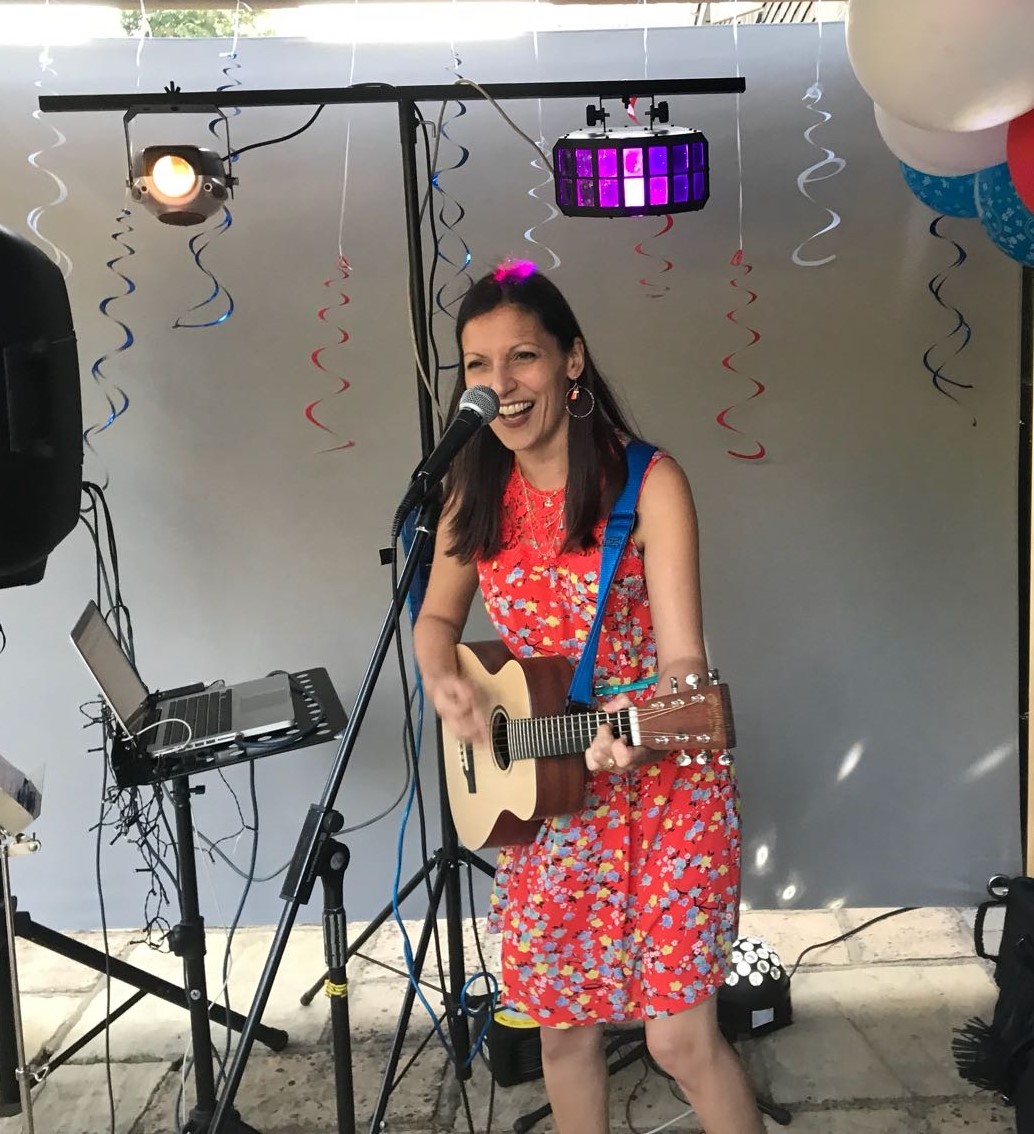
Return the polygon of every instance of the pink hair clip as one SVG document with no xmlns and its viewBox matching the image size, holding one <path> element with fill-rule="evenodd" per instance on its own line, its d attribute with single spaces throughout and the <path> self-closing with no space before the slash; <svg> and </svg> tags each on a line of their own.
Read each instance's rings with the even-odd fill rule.
<svg viewBox="0 0 1034 1134">
<path fill-rule="evenodd" d="M 493 273 L 493 280 L 498 283 L 523 281 L 536 272 L 536 265 L 530 260 L 506 260 L 497 266 Z"/>
</svg>

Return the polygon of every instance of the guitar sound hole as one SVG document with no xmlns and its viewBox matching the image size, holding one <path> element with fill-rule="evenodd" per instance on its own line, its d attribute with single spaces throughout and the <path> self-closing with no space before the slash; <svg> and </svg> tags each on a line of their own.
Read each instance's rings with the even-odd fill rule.
<svg viewBox="0 0 1034 1134">
<path fill-rule="evenodd" d="M 512 761 L 509 749 L 507 730 L 507 717 L 503 709 L 498 708 L 492 713 L 491 724 L 491 741 L 493 758 L 498 768 L 503 771 L 508 770 Z"/>
</svg>

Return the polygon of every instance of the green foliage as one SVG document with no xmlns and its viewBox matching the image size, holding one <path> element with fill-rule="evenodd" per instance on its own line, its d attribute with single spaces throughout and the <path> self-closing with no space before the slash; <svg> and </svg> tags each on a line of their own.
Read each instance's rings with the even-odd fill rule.
<svg viewBox="0 0 1034 1134">
<path fill-rule="evenodd" d="M 218 10 L 172 9 L 148 12 L 147 21 L 152 37 L 209 38 L 214 37 L 233 38 L 236 25 L 241 35 L 253 35 L 256 16 L 255 12 L 242 6 L 237 13 L 234 9 Z M 139 9 L 122 11 L 121 18 L 122 26 L 130 36 L 139 36 L 143 17 Z"/>
</svg>

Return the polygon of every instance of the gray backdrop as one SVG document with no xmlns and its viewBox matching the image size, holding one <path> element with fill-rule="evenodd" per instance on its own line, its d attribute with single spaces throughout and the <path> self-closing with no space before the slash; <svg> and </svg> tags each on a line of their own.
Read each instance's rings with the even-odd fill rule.
<svg viewBox="0 0 1034 1134">
<path fill-rule="evenodd" d="M 674 122 L 702 127 L 712 143 L 712 202 L 659 237 L 657 220 L 555 220 L 533 233 L 562 259 L 555 276 L 579 312 L 594 350 L 647 435 L 683 460 L 697 492 L 709 650 L 735 693 L 745 829 L 745 899 L 755 907 L 958 903 L 979 900 L 989 874 L 1018 869 L 1016 466 L 1019 267 L 994 249 L 974 220 L 947 224 L 969 255 L 944 290 L 973 325 L 973 340 L 948 374 L 973 386 L 954 402 L 934 389 L 920 358 L 953 327 L 926 287 L 956 253 L 926 230 L 933 215 L 907 191 L 846 60 L 841 26 L 824 28 L 821 107 L 833 116 L 814 136 L 848 161 L 844 172 L 811 188 L 843 221 L 804 253 L 837 258 L 821 269 L 794 266 L 790 252 L 829 218 L 797 190 L 797 174 L 822 156 L 802 132 L 819 119 L 801 99 L 816 73 L 817 28 L 764 26 L 740 29 L 744 246 L 757 301 L 740 314 L 762 337 L 733 361 L 768 389 L 732 416 L 743 438 L 719 429 L 715 415 L 753 389 L 720 364 L 748 338 L 724 316 L 745 301 L 730 259 L 739 242 L 735 98 L 671 99 Z M 328 108 L 305 135 L 241 157 L 232 227 L 211 243 L 204 260 L 236 302 L 233 316 L 208 330 L 171 327 L 212 290 L 186 248 L 189 234 L 132 211 L 131 256 L 119 263 L 137 290 L 111 307 L 131 328 L 136 342 L 104 363 L 105 380 L 130 395 L 129 410 L 98 438 L 86 474 L 109 481 L 125 594 L 134 615 L 140 671 L 153 687 L 323 664 L 350 706 L 388 604 L 388 575 L 377 556 L 419 452 L 416 390 L 408 328 L 400 161 L 395 107 Z M 89 367 L 123 340 L 97 304 L 124 289 L 110 269 L 126 167 L 119 114 L 33 115 L 37 94 L 208 89 L 224 83 L 225 41 L 149 41 L 137 69 L 135 41 L 53 49 L 52 75 L 40 72 L 37 48 L 0 48 L 4 175 L 0 183 L 0 222 L 25 233 L 28 211 L 55 198 L 54 182 L 27 160 L 34 152 L 68 184 L 68 200 L 43 212 L 38 228 L 69 256 L 87 423 L 102 421 L 107 405 Z M 93 588 L 92 547 L 81 527 L 54 554 L 42 585 L 0 593 L 7 648 L 0 658 L 0 751 L 27 772 L 45 768 L 41 853 L 15 863 L 15 891 L 35 916 L 63 928 L 99 925 L 93 856 L 103 768 L 78 706 L 94 694 L 67 635 Z M 449 124 L 441 164 L 470 159 L 441 183 L 467 213 L 460 227 L 478 273 L 504 254 L 539 255 L 522 234 L 549 214 L 527 191 L 539 180 L 528 147 L 480 102 Z M 481 82 L 642 77 L 643 33 L 564 33 L 460 48 L 463 73 Z M 360 823 L 394 800 L 404 779 L 399 679 L 388 665 L 338 797 L 348 825 Z M 289 858 L 308 804 L 319 798 L 336 749 L 330 745 L 259 761 L 260 876 Z M 267 39 L 241 42 L 236 77 L 249 89 L 346 83 L 352 49 Z M 736 69 L 730 28 L 650 32 L 649 74 L 656 77 L 730 75 Z M 350 915 L 367 917 L 390 899 L 400 813 L 348 838 L 354 856 L 345 889 Z M 355 81 L 448 83 L 454 75 L 448 46 L 360 48 Z M 140 925 L 145 887 L 134 851 L 106 836 L 101 850 L 109 924 Z M 352 126 L 343 246 L 353 268 L 339 322 L 352 336 L 343 347 L 316 311 L 332 301 L 346 125 Z M 583 124 L 583 101 L 507 104 L 524 128 L 549 139 Z M 236 147 L 295 129 L 309 109 L 248 110 L 232 121 Z M 232 916 L 240 881 L 219 862 L 200 867 L 202 908 L 213 923 Z M 215 839 L 239 827 L 229 791 L 213 776 L 195 805 L 198 826 Z M 135 141 L 205 141 L 207 115 L 138 118 Z M 244 922 L 276 920 L 279 883 L 255 886 Z M 302 409 L 321 396 L 323 419 L 356 446 L 333 454 Z M 343 394 L 308 361 L 317 346 L 352 386 Z M 756 438 L 769 450 L 763 463 L 730 458 L 730 441 L 751 449 Z M 421 861 L 414 817 L 406 843 L 404 877 Z M 431 848 L 438 844 L 434 777 L 426 775 Z M 660 279 L 670 290 L 652 299 L 640 278 Z M 434 319 L 449 362 L 449 319 Z M 247 774 L 237 768 L 226 779 L 246 796 Z M 248 838 L 225 846 L 244 865 Z"/>
</svg>

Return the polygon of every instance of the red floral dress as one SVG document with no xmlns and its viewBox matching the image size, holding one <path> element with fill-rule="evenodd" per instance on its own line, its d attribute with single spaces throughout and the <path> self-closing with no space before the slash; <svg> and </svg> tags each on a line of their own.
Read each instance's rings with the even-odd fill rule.
<svg viewBox="0 0 1034 1134">
<path fill-rule="evenodd" d="M 489 917 L 489 930 L 502 932 L 502 1000 L 544 1025 L 561 1027 L 664 1016 L 683 1010 L 718 992 L 737 929 L 740 854 L 738 796 L 733 769 L 714 759 L 680 768 L 672 751 L 623 773 L 598 772 L 589 775 L 583 811 L 544 822 L 533 843 L 500 849 Z M 490 618 L 515 656 L 561 655 L 577 662 L 595 614 L 600 550 L 558 553 L 564 490 L 547 495 L 523 483 L 515 466 L 503 498 L 502 551 L 478 564 L 480 585 Z M 630 540 L 618 567 L 608 600 L 595 673 L 598 697 L 656 674 L 656 651 L 641 553 Z M 635 702 L 651 699 L 648 689 L 629 693 Z"/>
</svg>

